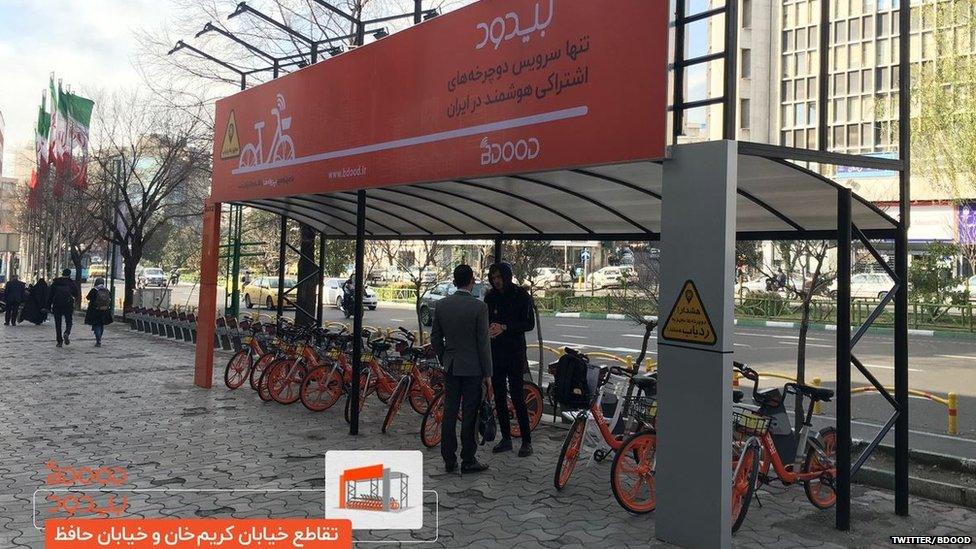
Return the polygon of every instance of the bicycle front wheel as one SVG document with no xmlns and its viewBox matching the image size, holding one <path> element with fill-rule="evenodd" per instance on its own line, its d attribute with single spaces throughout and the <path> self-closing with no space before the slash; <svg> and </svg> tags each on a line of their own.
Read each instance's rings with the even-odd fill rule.
<svg viewBox="0 0 976 549">
<path fill-rule="evenodd" d="M 278 359 L 263 369 L 258 381 L 257 392 L 262 401 L 268 402 L 273 400 L 270 391 L 270 386 L 273 381 L 271 375 L 274 370 L 276 365 L 285 359 Z"/>
<path fill-rule="evenodd" d="M 224 374 L 225 385 L 232 390 L 239 388 L 247 380 L 253 365 L 253 360 L 249 352 L 245 350 L 241 350 L 234 354 L 228 362 Z"/>
<path fill-rule="evenodd" d="M 758 441 L 751 437 L 738 454 L 733 466 L 732 503 L 732 532 L 735 533 L 739 529 L 745 518 L 756 488 L 756 480 L 758 476 L 761 450 Z"/>
<path fill-rule="evenodd" d="M 807 496 L 810 502 L 819 509 L 826 509 L 832 507 L 836 502 L 835 482 L 836 468 L 836 450 L 837 436 L 836 429 L 832 427 L 826 427 L 820 431 L 818 438 L 821 448 L 817 448 L 814 444 L 809 446 L 802 471 L 806 473 L 820 472 L 819 478 L 805 482 L 804 487 Z"/>
<path fill-rule="evenodd" d="M 297 402 L 300 397 L 300 392 L 304 379 L 307 374 L 307 369 L 304 365 L 296 363 L 295 359 L 287 359 L 276 364 L 277 371 L 270 375 L 273 383 L 269 385 L 269 391 L 273 400 L 279 403 L 288 405 Z"/>
<path fill-rule="evenodd" d="M 400 381 L 390 397 L 388 410 L 384 419 L 382 430 L 383 433 L 387 433 L 390 429 L 394 420 L 409 392 L 410 380 L 405 377 Z"/>
<path fill-rule="evenodd" d="M 656 506 L 655 486 L 656 452 L 656 435 L 654 431 L 647 430 L 637 433 L 626 440 L 616 454 L 611 471 L 611 485 L 614 496 L 620 505 L 630 513 L 643 514 L 653 511 Z"/>
<path fill-rule="evenodd" d="M 436 447 L 441 441 L 441 426 L 443 419 L 444 410 L 443 395 L 438 395 L 430 405 L 422 420 L 420 436 L 421 440 L 425 447 L 430 448 Z"/>
<path fill-rule="evenodd" d="M 304 378 L 300 391 L 300 400 L 306 408 L 312 411 L 323 411 L 334 405 L 343 393 L 341 375 L 336 367 L 330 365 L 316 367 Z"/>
<path fill-rule="evenodd" d="M 557 465 L 554 475 L 554 485 L 557 490 L 561 490 L 566 486 L 577 463 L 582 446 L 583 438 L 587 419 L 585 414 L 580 414 L 573 423 L 563 444 Z"/>
<path fill-rule="evenodd" d="M 260 378 L 264 371 L 276 358 L 275 354 L 271 353 L 267 353 L 260 356 L 251 369 L 249 376 L 249 382 L 252 389 L 258 390 Z"/>
</svg>

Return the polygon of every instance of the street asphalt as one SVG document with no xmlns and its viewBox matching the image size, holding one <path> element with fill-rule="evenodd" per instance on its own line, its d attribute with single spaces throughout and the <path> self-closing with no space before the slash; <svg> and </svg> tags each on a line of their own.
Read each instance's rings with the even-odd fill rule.
<svg viewBox="0 0 976 549">
<path fill-rule="evenodd" d="M 910 385 L 912 389 L 927 392 L 944 399 L 950 391 L 958 395 L 958 431 L 956 436 L 947 435 L 948 414 L 946 406 L 924 397 L 913 396 L 910 401 L 910 423 L 912 447 L 953 455 L 976 456 L 976 340 L 946 339 L 927 336 L 910 336 Z M 551 347 L 573 346 L 585 351 L 636 357 L 641 349 L 643 329 L 629 321 L 544 317 L 541 323 L 544 344 Z M 735 327 L 735 360 L 746 363 L 761 372 L 796 376 L 798 336 L 795 328 Z M 811 331 L 807 340 L 806 380 L 820 379 L 825 387 L 835 387 L 835 336 L 833 332 Z M 893 339 L 891 335 L 868 333 L 853 352 L 885 387 L 893 384 Z M 870 440 L 891 416 L 892 408 L 878 392 L 864 392 L 853 396 L 854 437 Z M 411 304 L 381 304 L 378 310 L 366 312 L 366 324 L 381 327 L 403 326 L 415 331 L 418 323 Z M 173 291 L 171 305 L 193 305 L 197 302 L 196 286 L 182 282 Z M 834 415 L 833 403 L 827 403 L 817 422 L 833 423 Z M 326 306 L 324 316 L 326 321 L 345 321 L 341 313 L 333 307 Z M 649 342 L 649 357 L 656 361 L 658 341 L 654 333 Z M 855 370 L 851 375 L 855 386 L 869 386 L 868 380 Z M 242 312 L 271 314 L 275 312 L 262 308 L 247 310 L 242 307 Z M 763 384 L 783 384 L 785 380 L 769 377 Z M 530 359 L 536 368 L 538 354 L 530 349 Z M 543 361 L 554 360 L 553 355 L 546 353 Z M 222 303 L 223 292 L 220 288 L 217 301 Z M 528 336 L 530 343 L 535 341 L 535 333 Z M 287 311 L 286 316 L 292 316 L 294 311 Z"/>
</svg>

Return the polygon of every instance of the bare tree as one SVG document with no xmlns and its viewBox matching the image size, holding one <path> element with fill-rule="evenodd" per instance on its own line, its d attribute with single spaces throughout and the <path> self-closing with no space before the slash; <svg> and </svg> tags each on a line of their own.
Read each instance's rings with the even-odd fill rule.
<svg viewBox="0 0 976 549">
<path fill-rule="evenodd" d="M 425 290 L 431 285 L 426 274 L 437 270 L 437 259 L 443 248 L 437 241 L 427 240 L 412 242 L 411 250 L 406 250 L 406 243 L 400 241 L 384 240 L 377 243 L 391 265 L 396 267 L 399 272 L 404 273 L 411 287 L 415 293 L 415 309 L 418 320 L 420 342 L 424 343 L 424 334 L 425 320 L 424 313 L 420 306 L 421 298 Z M 427 314 L 431 313 L 427 309 Z"/>
<path fill-rule="evenodd" d="M 637 272 L 637 277 L 619 288 L 611 290 L 610 297 L 613 309 L 619 311 L 630 321 L 643 328 L 644 332 L 640 351 L 633 364 L 633 371 L 638 371 L 646 357 L 650 338 L 658 324 L 659 305 L 660 263 L 657 257 L 649 254 L 637 254 L 637 261 L 634 266 Z"/>
<path fill-rule="evenodd" d="M 81 288 L 83 259 L 88 254 L 104 233 L 104 228 L 97 220 L 97 214 L 100 204 L 81 189 L 70 187 L 64 190 L 61 211 L 61 229 L 71 262 L 74 268 L 74 277 L 76 285 Z M 80 309 L 82 305 L 80 298 L 75 305 Z"/>
<path fill-rule="evenodd" d="M 139 95 L 131 93 L 117 93 L 99 98 L 92 122 L 94 148 L 87 195 L 99 205 L 94 214 L 123 258 L 125 286 L 123 309 L 127 312 L 132 305 L 137 269 L 147 243 L 169 224 L 185 218 L 201 216 L 208 182 L 212 146 L 198 119 L 173 110 L 146 102 Z"/>
<path fill-rule="evenodd" d="M 514 276 L 529 293 L 532 298 L 532 303 L 536 329 L 538 356 L 538 369 L 537 382 L 541 387 L 544 364 L 544 343 L 539 310 L 535 299 L 540 291 L 545 289 L 538 274 L 538 269 L 554 265 L 557 260 L 557 255 L 552 247 L 551 241 L 509 241 L 503 248 L 503 256 L 511 265 Z"/>
</svg>

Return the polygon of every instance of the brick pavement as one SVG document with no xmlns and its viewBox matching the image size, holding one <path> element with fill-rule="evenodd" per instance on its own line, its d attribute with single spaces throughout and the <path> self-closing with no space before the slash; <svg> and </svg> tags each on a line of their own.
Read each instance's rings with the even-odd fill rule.
<svg viewBox="0 0 976 549">
<path fill-rule="evenodd" d="M 384 407 L 374 398 L 367 402 L 360 436 L 348 436 L 340 406 L 316 415 L 300 407 L 261 402 L 250 388 L 227 391 L 220 376 L 228 354 L 218 353 L 214 389 L 207 391 L 192 386 L 192 349 L 187 345 L 131 332 L 116 323 L 107 330 L 104 348 L 94 348 L 90 331 L 78 321 L 70 348 L 55 349 L 52 325 L 0 327 L 0 437 L 0 547 L 41 547 L 43 536 L 32 524 L 32 496 L 37 489 L 37 521 L 67 515 L 51 512 L 45 464 L 51 459 L 63 466 L 124 466 L 129 476 L 116 494 L 128 496 L 128 517 L 291 517 L 322 516 L 323 456 L 330 449 L 422 449 L 418 437 L 419 417 L 406 408 L 392 434 L 378 433 Z M 436 450 L 426 452 L 425 488 L 438 490 L 440 531 L 433 528 L 433 497 L 425 498 L 425 529 L 410 533 L 386 531 L 357 532 L 357 539 L 435 539 L 434 547 L 654 547 L 654 516 L 630 516 L 616 504 L 609 487 L 609 466 L 605 462 L 576 470 L 568 488 L 559 494 L 551 486 L 551 475 L 565 431 L 543 424 L 535 437 L 536 455 L 526 458 L 491 456 L 484 447 L 479 456 L 491 465 L 490 474 L 463 476 L 444 474 Z M 754 506 L 734 542 L 740 547 L 885 547 L 890 535 L 976 534 L 976 511 L 913 497 L 911 518 L 895 517 L 891 492 L 854 486 L 853 532 L 843 534 L 832 529 L 833 512 L 813 509 L 799 487 L 761 491 L 762 507 Z M 231 489 L 301 489 L 297 492 L 219 491 Z"/>
</svg>

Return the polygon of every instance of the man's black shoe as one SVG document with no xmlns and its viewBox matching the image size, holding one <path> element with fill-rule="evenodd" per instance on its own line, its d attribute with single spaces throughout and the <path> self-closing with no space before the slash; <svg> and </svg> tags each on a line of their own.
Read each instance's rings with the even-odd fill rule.
<svg viewBox="0 0 976 549">
<path fill-rule="evenodd" d="M 533 451 L 532 446 L 530 442 L 523 442 L 518 453 L 518 457 L 527 457 L 532 455 Z"/>
<path fill-rule="evenodd" d="M 68 334 L 65 334 L 64 337 L 64 344 L 66 345 L 70 345 L 70 340 Z"/>
<path fill-rule="evenodd" d="M 57 343 L 56 347 L 60 348 L 64 345 L 63 344 L 59 342 L 60 343 Z"/>
<path fill-rule="evenodd" d="M 477 461 L 467 464 L 462 463 L 461 468 L 461 472 L 464 474 L 473 473 L 477 473 L 485 471 L 489 468 L 487 464 L 484 464 Z"/>
<path fill-rule="evenodd" d="M 513 447 L 512 442 L 510 438 L 503 438 L 500 442 L 493 447 L 492 453 L 498 453 L 510 451 L 514 448 Z"/>
<path fill-rule="evenodd" d="M 448 473 L 452 473 L 456 471 L 457 469 L 457 462 L 453 462 L 451 463 L 446 463 L 445 466 L 445 471 Z"/>
</svg>

